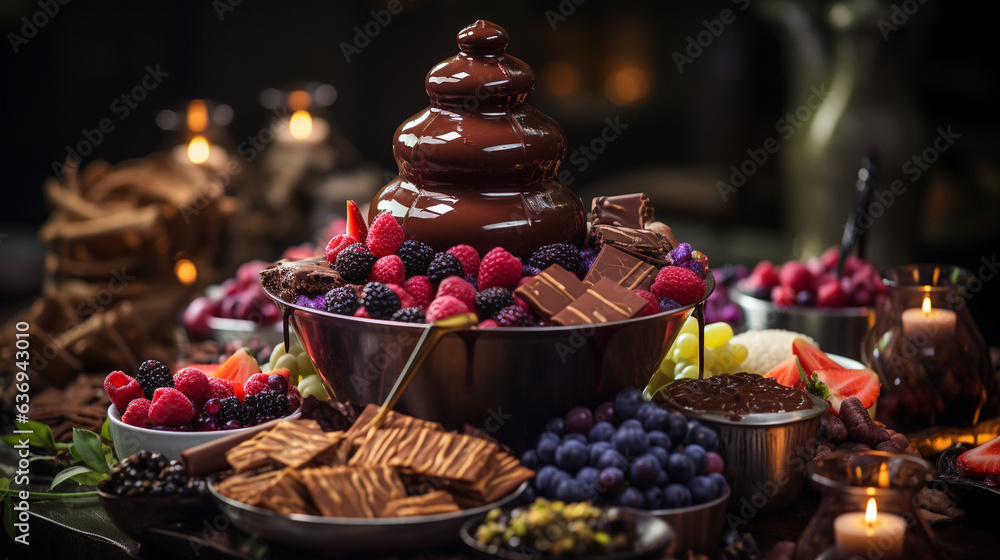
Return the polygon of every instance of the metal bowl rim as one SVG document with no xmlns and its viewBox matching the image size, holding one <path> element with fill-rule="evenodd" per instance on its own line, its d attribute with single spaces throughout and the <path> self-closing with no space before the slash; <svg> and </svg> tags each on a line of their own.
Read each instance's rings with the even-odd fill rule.
<svg viewBox="0 0 1000 560">
<path fill-rule="evenodd" d="M 753 296 L 740 290 L 736 285 L 729 289 L 730 299 L 742 307 L 778 313 L 844 318 L 865 318 L 878 309 L 873 306 L 829 308 L 814 306 L 799 306 L 777 307 L 770 302 Z"/>
<path fill-rule="evenodd" d="M 166 437 L 189 438 L 205 437 L 211 435 L 218 435 L 218 437 L 224 437 L 230 435 L 242 433 L 249 430 L 258 429 L 258 425 L 228 430 L 204 431 L 179 432 L 175 431 L 163 431 L 129 425 L 121 421 L 121 416 L 114 404 L 111 404 L 107 410 L 109 423 L 115 427 L 122 430 L 161 435 Z M 280 419 L 282 420 L 293 420 L 298 419 L 301 415 L 301 408 Z"/>
<path fill-rule="evenodd" d="M 639 510 L 632 508 L 621 508 L 631 511 L 636 511 L 648 513 L 655 516 L 684 514 L 697 512 L 710 509 L 729 499 L 732 491 L 727 481 L 727 483 L 724 494 L 716 499 L 701 504 L 689 506 L 681 508 L 650 510 Z"/>
</svg>

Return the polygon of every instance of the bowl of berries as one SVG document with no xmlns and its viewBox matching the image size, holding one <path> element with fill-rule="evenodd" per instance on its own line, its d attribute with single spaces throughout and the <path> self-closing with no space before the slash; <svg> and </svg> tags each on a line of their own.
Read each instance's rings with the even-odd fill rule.
<svg viewBox="0 0 1000 560">
<path fill-rule="evenodd" d="M 115 452 L 118 457 L 128 457 L 142 450 L 157 452 L 169 459 L 178 460 L 183 450 L 235 433 L 261 429 L 280 419 L 298 417 L 302 398 L 297 388 L 289 382 L 289 373 L 286 368 L 263 373 L 245 349 L 240 349 L 221 364 L 203 364 L 181 368 L 173 373 L 167 365 L 155 360 L 148 360 L 139 365 L 135 378 L 117 370 L 106 377 L 104 387 L 112 402 L 108 409 L 108 416 Z"/>
<path fill-rule="evenodd" d="M 847 256 L 841 274 L 835 272 L 840 253 L 836 247 L 827 250 L 821 256 L 808 259 L 805 263 L 793 260 L 777 266 L 769 261 L 760 261 L 748 276 L 730 290 L 730 298 L 742 308 L 747 330 L 779 329 L 803 333 L 815 339 L 825 350 L 854 359 L 861 359 L 861 344 L 864 336 L 874 321 L 876 309 L 881 306 L 888 291 L 874 265 L 854 255 Z"/>
</svg>

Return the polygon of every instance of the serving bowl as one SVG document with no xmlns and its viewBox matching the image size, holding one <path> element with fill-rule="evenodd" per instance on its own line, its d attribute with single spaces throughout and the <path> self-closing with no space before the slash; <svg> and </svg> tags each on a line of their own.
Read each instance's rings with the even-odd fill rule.
<svg viewBox="0 0 1000 560">
<path fill-rule="evenodd" d="M 163 453 L 168 459 L 181 460 L 181 451 L 234 434 L 250 434 L 272 426 L 279 421 L 297 418 L 302 415 L 298 409 L 289 416 L 254 426 L 230 430 L 191 432 L 163 431 L 132 426 L 122 422 L 120 414 L 113 403 L 108 409 L 108 416 L 115 452 L 119 458 L 127 457 L 143 449 Z"/>
<path fill-rule="evenodd" d="M 534 443 L 539 421 L 558 411 L 584 405 L 591 408 L 614 397 L 618 390 L 645 386 L 697 303 L 666 312 L 622 321 L 569 327 L 468 328 L 444 335 L 415 374 L 396 407 L 403 413 L 443 423 L 447 429 L 458 429 L 468 424 L 489 434 L 520 452 Z M 360 406 L 384 401 L 427 325 L 344 316 L 299 306 L 283 301 L 269 293 L 294 329 L 317 370 L 339 401 L 349 400 Z M 703 302 L 714 288 L 714 278 L 708 274 Z"/>
<path fill-rule="evenodd" d="M 644 511 L 666 522 L 673 529 L 674 539 L 670 548 L 671 552 L 675 554 L 688 550 L 692 550 L 696 553 L 710 554 L 716 550 L 720 542 L 725 524 L 725 518 L 730 496 L 732 492 L 728 487 L 722 496 L 708 502 L 681 508 L 653 510 Z"/>
</svg>

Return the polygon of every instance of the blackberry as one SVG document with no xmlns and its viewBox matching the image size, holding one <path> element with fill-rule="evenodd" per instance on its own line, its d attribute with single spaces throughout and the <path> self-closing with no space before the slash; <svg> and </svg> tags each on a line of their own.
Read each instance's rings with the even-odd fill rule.
<svg viewBox="0 0 1000 560">
<path fill-rule="evenodd" d="M 432 282 L 437 283 L 450 276 L 456 276 L 463 277 L 464 274 L 462 265 L 458 258 L 448 253 L 442 252 L 435 254 L 427 270 L 427 276 Z"/>
<path fill-rule="evenodd" d="M 514 304 L 513 296 L 511 292 L 505 288 L 501 287 L 491 287 L 477 293 L 476 298 L 476 308 L 480 316 L 492 318 L 496 316 L 499 311 Z"/>
<path fill-rule="evenodd" d="M 336 258 L 334 266 L 343 279 L 352 284 L 360 284 L 366 281 L 375 262 L 376 258 L 367 248 L 363 243 L 357 243 L 347 247 L 340 252 Z"/>
<path fill-rule="evenodd" d="M 524 264 L 522 268 L 522 272 L 521 277 L 531 277 L 536 276 L 542 272 L 537 268 L 528 264 Z"/>
<path fill-rule="evenodd" d="M 423 309 L 419 307 L 411 307 L 409 308 L 403 308 L 398 310 L 392 315 L 391 319 L 395 321 L 411 323 L 426 323 L 425 313 Z"/>
<path fill-rule="evenodd" d="M 166 495 L 170 494 L 191 495 L 206 492 L 205 479 L 188 476 L 183 465 L 175 460 L 169 460 L 162 454 L 143 450 L 126 458 L 113 468 L 108 478 L 101 481 L 98 486 L 101 491 L 119 496 L 152 495 Z"/>
<path fill-rule="evenodd" d="M 579 250 L 573 245 L 562 243 L 557 243 L 540 247 L 534 251 L 529 259 L 528 264 L 537 268 L 540 270 L 544 270 L 553 264 L 558 264 L 568 271 L 576 273 L 579 269 L 582 261 Z"/>
<path fill-rule="evenodd" d="M 168 366 L 156 360 L 148 360 L 139 365 L 138 372 L 135 377 L 139 384 L 145 397 L 151 400 L 156 389 L 162 387 L 175 387 L 172 375 Z"/>
<path fill-rule="evenodd" d="M 325 294 L 325 307 L 326 311 L 337 314 L 352 316 L 360 306 L 360 304 L 355 288 L 343 286 L 332 289 Z"/>
<path fill-rule="evenodd" d="M 233 420 L 238 421 L 241 427 L 251 425 L 252 416 L 245 405 L 238 398 L 234 396 L 225 398 L 220 401 L 220 411 L 214 416 L 220 425 L 224 425 Z"/>
<path fill-rule="evenodd" d="M 426 275 L 429 266 L 435 255 L 434 249 L 430 246 L 422 242 L 414 240 L 405 240 L 396 253 L 403 262 L 406 278 L 419 275 Z"/>
<path fill-rule="evenodd" d="M 271 389 L 267 389 L 245 397 L 245 405 L 249 414 L 252 418 L 251 423 L 253 425 L 259 424 L 267 421 L 286 416 L 291 413 L 289 402 L 287 396 Z"/>
<path fill-rule="evenodd" d="M 377 282 L 369 282 L 363 289 L 361 297 L 361 303 L 371 318 L 382 319 L 388 319 L 392 317 L 394 313 L 400 309 L 401 305 L 400 300 L 394 291 L 384 284 Z"/>
<path fill-rule="evenodd" d="M 592 266 L 598 255 L 598 250 L 591 248 L 580 251 L 581 264 L 577 272 L 578 278 L 584 278 L 587 274 Z"/>
<path fill-rule="evenodd" d="M 500 326 L 509 327 L 531 326 L 535 323 L 533 317 L 523 308 L 516 304 L 505 307 L 498 312 L 495 319 Z"/>
</svg>

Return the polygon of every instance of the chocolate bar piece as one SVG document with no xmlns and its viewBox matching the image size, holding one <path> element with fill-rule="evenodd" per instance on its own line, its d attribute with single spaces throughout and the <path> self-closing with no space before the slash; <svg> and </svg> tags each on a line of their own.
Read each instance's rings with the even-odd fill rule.
<svg viewBox="0 0 1000 560">
<path fill-rule="evenodd" d="M 225 452 L 226 461 L 234 469 L 236 473 L 240 473 L 256 469 L 268 464 L 272 461 L 265 449 L 261 447 L 260 441 L 267 432 L 261 432 L 252 438 L 239 444 Z"/>
<path fill-rule="evenodd" d="M 646 225 L 653 217 L 653 209 L 650 205 L 648 197 L 642 192 L 622 195 L 595 197 L 592 201 L 592 225 L 609 225 L 640 229 L 644 229 Z"/>
<path fill-rule="evenodd" d="M 328 467 L 308 468 L 300 471 L 299 477 L 314 503 L 322 515 L 332 517 L 359 517 L 372 518 L 377 517 L 390 501 L 405 497 L 407 492 L 394 468 L 383 466 L 360 466 L 358 467 Z"/>
<path fill-rule="evenodd" d="M 550 318 L 586 292 L 587 285 L 578 279 L 576 275 L 566 270 L 558 264 L 553 264 L 514 291 L 514 294 L 521 298 L 539 315 L 545 318 Z"/>
<path fill-rule="evenodd" d="M 260 495 L 258 506 L 275 511 L 283 515 L 294 513 L 310 515 L 318 515 L 318 511 L 311 503 L 308 492 L 300 481 L 296 470 L 284 469 L 273 485 L 265 489 Z"/>
<path fill-rule="evenodd" d="M 601 250 L 584 280 L 591 284 L 596 284 L 603 278 L 609 278 L 622 286 L 631 290 L 638 289 L 648 290 L 652 285 L 658 271 L 657 268 L 611 245 L 604 245 Z"/>
<path fill-rule="evenodd" d="M 671 248 L 675 248 L 680 244 L 672 232 L 672 229 L 663 222 L 656 221 L 649 224 L 647 228 L 664 236 L 670 244 Z"/>
<path fill-rule="evenodd" d="M 313 258 L 293 261 L 287 259 L 283 259 L 262 270 L 259 275 L 263 287 L 269 292 L 286 301 L 295 302 L 298 295 L 302 294 L 311 296 L 326 293 L 329 289 L 347 284 L 340 275 L 324 257 Z"/>
<path fill-rule="evenodd" d="M 493 473 L 486 470 L 490 457 L 499 451 L 499 446 L 495 443 L 471 436 L 428 429 L 407 430 L 398 428 L 371 430 L 351 460 L 348 465 L 385 465 L 399 467 L 405 472 L 451 480 L 472 482 L 481 477 Z"/>
<path fill-rule="evenodd" d="M 653 230 L 604 225 L 597 225 L 590 228 L 590 241 L 592 247 L 611 245 L 658 258 L 662 258 L 673 248 L 665 236 Z"/>
<path fill-rule="evenodd" d="M 492 476 L 478 480 L 473 484 L 459 483 L 454 483 L 450 486 L 455 492 L 461 495 L 464 507 L 473 507 L 496 501 L 508 494 L 535 475 L 534 471 L 522 465 L 516 457 L 504 452 L 500 452 L 491 459 L 495 464 Z"/>
<path fill-rule="evenodd" d="M 603 278 L 582 296 L 551 318 L 554 323 L 565 326 L 609 322 L 628 319 L 636 316 L 649 302 L 631 291 L 608 278 Z"/>
<path fill-rule="evenodd" d="M 406 517 L 430 515 L 459 511 L 460 508 L 451 494 L 443 490 L 436 490 L 424 494 L 391 500 L 381 512 L 381 517 Z"/>
<path fill-rule="evenodd" d="M 245 473 L 232 476 L 216 483 L 215 487 L 218 492 L 234 500 L 251 505 L 257 505 L 263 492 L 276 483 L 283 473 L 283 469 L 261 473 Z"/>
</svg>

